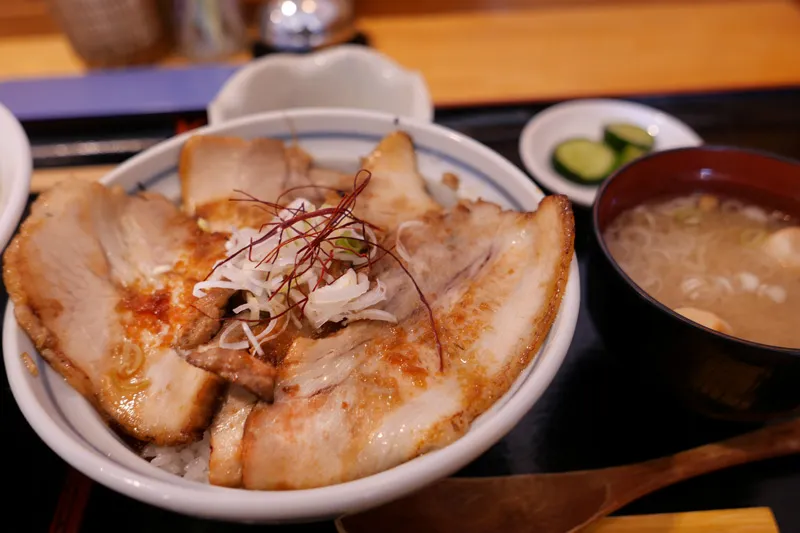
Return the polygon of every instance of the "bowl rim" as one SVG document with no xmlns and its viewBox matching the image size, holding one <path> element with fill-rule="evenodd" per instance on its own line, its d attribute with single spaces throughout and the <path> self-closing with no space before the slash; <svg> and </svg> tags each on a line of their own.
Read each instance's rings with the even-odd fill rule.
<svg viewBox="0 0 800 533">
<path fill-rule="evenodd" d="M 274 68 L 291 67 L 297 72 L 321 71 L 330 68 L 330 63 L 348 60 L 355 60 L 369 65 L 376 73 L 389 72 L 393 75 L 407 77 L 411 84 L 413 97 L 407 118 L 416 119 L 432 122 L 435 112 L 431 94 L 425 79 L 420 71 L 404 67 L 392 58 L 375 49 L 355 44 L 342 44 L 303 55 L 286 52 L 268 55 L 250 62 L 237 69 L 222 85 L 207 106 L 208 123 L 215 126 L 243 118 L 243 116 L 229 118 L 225 116 L 225 106 L 234 100 L 237 95 L 241 96 L 256 75 L 262 71 Z M 321 106 L 314 109 L 333 109 L 328 106 Z M 296 107 L 291 110 L 310 109 L 302 107 Z"/>
<path fill-rule="evenodd" d="M 610 252 L 599 226 L 599 211 L 607 190 L 613 180 L 640 162 L 662 156 L 667 156 L 677 152 L 698 151 L 719 153 L 736 152 L 760 157 L 794 165 L 800 169 L 800 160 L 780 154 L 776 154 L 765 150 L 719 144 L 707 144 L 698 146 L 682 147 L 655 152 L 648 154 L 621 167 L 604 180 L 598 189 L 596 197 L 592 207 L 592 232 L 600 249 L 618 275 L 637 293 L 639 297 L 658 309 L 668 316 L 707 334 L 712 335 L 724 341 L 754 349 L 770 351 L 774 353 L 800 358 L 800 351 L 796 348 L 784 347 L 756 342 L 713 330 L 679 314 L 653 297 L 637 284 L 621 267 Z"/>
<path fill-rule="evenodd" d="M 0 250 L 2 250 L 10 240 L 17 227 L 28 200 L 32 170 L 32 160 L 29 140 L 21 124 L 8 108 L 0 104 L 0 136 L 7 147 L 2 154 L 11 154 L 10 165 L 13 169 L 11 179 L 7 180 L 3 179 L 0 186 L 9 189 L 2 194 L 3 199 L 2 206 L 3 211 L 0 215 Z M 7 139 L 4 133 L 8 134 Z"/>
<path fill-rule="evenodd" d="M 120 464 L 93 449 L 70 427 L 62 427 L 48 414 L 43 412 L 28 381 L 9 379 L 17 403 L 33 429 L 63 459 L 94 480 L 116 491 L 144 502 L 181 513 L 209 518 L 261 522 L 277 522 L 320 519 L 377 506 L 412 492 L 451 474 L 487 450 L 512 429 L 541 397 L 562 365 L 574 335 L 580 304 L 580 280 L 577 268 L 577 258 L 573 256 L 569 279 L 556 320 L 532 365 L 539 365 L 522 381 L 514 394 L 469 438 L 465 435 L 442 449 L 373 475 L 348 482 L 319 488 L 290 491 L 254 491 L 183 482 L 177 475 L 174 482 L 154 478 Z M 192 135 L 235 131 L 237 127 L 300 116 L 316 118 L 320 115 L 340 119 L 357 117 L 409 129 L 411 134 L 426 133 L 449 145 L 452 151 L 464 149 L 488 160 L 502 170 L 506 176 L 524 180 L 538 193 L 540 199 L 545 196 L 522 171 L 501 155 L 473 139 L 443 126 L 409 118 L 398 118 L 387 113 L 351 109 L 314 108 L 264 113 L 190 131 L 156 145 L 119 166 L 102 180 L 104 184 L 183 143 Z M 13 304 L 9 301 L 4 319 L 3 346 L 17 346 L 18 328 L 13 313 Z M 4 350 L 4 358 L 9 376 L 27 374 L 18 351 Z"/>
</svg>

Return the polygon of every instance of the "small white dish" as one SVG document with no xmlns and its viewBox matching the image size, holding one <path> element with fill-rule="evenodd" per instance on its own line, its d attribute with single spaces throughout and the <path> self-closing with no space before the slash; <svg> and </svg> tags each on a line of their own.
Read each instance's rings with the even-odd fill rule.
<svg viewBox="0 0 800 533">
<path fill-rule="evenodd" d="M 519 142 L 519 151 L 523 164 L 536 181 L 553 193 L 566 195 L 576 204 L 586 207 L 592 206 L 599 185 L 584 185 L 573 182 L 557 173 L 551 166 L 551 153 L 559 143 L 570 138 L 581 137 L 602 141 L 604 126 L 612 122 L 629 122 L 640 126 L 655 136 L 654 152 L 674 148 L 700 145 L 704 141 L 689 126 L 672 116 L 649 106 L 628 101 L 611 99 L 586 99 L 568 101 L 551 106 L 534 116 L 523 129 Z"/>
<path fill-rule="evenodd" d="M 374 507 L 413 492 L 464 467 L 508 433 L 532 407 L 548 387 L 563 362 L 574 333 L 580 301 L 580 285 L 577 262 L 574 258 L 559 313 L 538 354 L 503 397 L 473 422 L 467 433 L 450 445 L 380 473 L 357 480 L 316 489 L 285 491 L 251 491 L 200 484 L 169 474 L 139 457 L 114 434 L 89 404 L 42 360 L 16 321 L 11 302 L 6 309 L 3 331 L 4 362 L 11 390 L 24 416 L 43 441 L 67 462 L 97 482 L 126 495 L 158 507 L 200 517 L 243 522 L 277 522 L 323 520 Z M 194 134 L 219 134 L 245 138 L 270 137 L 294 139 L 322 165 L 356 171 L 359 159 L 369 153 L 383 136 L 399 128 L 407 132 L 414 142 L 420 172 L 434 189 L 441 182 L 443 173 L 452 172 L 460 177 L 459 197 L 482 198 L 512 209 L 534 211 L 544 194 L 519 168 L 485 146 L 454 131 L 424 121 L 400 119 L 391 114 L 343 109 L 307 109 L 266 113 L 192 131 L 162 143 L 126 161 L 102 180 L 107 185 L 115 184 L 134 192 L 140 185 L 179 201 L 181 191 L 176 169 L 183 144 Z M 23 363 L 21 353 L 31 354 L 40 371 L 38 378 L 31 375 Z"/>
<path fill-rule="evenodd" d="M 383 111 L 397 116 L 429 121 L 433 119 L 433 106 L 425 80 L 418 72 L 405 69 L 386 56 L 367 47 L 356 45 L 341 45 L 306 55 L 288 54 L 270 55 L 247 64 L 235 73 L 225 84 L 209 105 L 207 110 L 210 124 L 217 124 L 244 116 L 269 111 L 299 108 L 330 107 Z"/>
<path fill-rule="evenodd" d="M 19 222 L 28 200 L 32 167 L 32 162 L 28 138 L 19 122 L 7 108 L 0 104 L 0 252 L 7 245 Z"/>
</svg>

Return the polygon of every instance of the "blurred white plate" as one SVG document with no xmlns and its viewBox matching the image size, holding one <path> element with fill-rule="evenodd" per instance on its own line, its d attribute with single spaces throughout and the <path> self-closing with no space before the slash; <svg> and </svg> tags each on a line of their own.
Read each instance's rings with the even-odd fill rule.
<svg viewBox="0 0 800 533">
<path fill-rule="evenodd" d="M 20 123 L 7 108 L 0 104 L 0 252 L 6 246 L 18 224 L 28 199 L 32 166 L 30 148 L 28 139 Z"/>
<path fill-rule="evenodd" d="M 418 72 L 405 69 L 386 56 L 374 50 L 358 45 L 342 45 L 305 55 L 289 54 L 274 54 L 248 63 L 230 78 L 208 106 L 209 123 L 217 124 L 244 116 L 269 111 L 299 108 L 328 107 L 381 111 L 402 117 L 431 121 L 433 117 L 433 106 L 425 80 Z"/>
<path fill-rule="evenodd" d="M 592 205 L 599 185 L 581 185 L 564 178 L 553 169 L 550 162 L 552 152 L 559 143 L 570 138 L 581 137 L 602 141 L 604 126 L 612 122 L 628 122 L 640 126 L 656 137 L 653 151 L 700 145 L 704 141 L 689 126 L 671 115 L 643 104 L 611 99 L 586 99 L 568 101 L 551 106 L 533 117 L 524 128 L 519 141 L 519 151 L 523 164 L 537 182 L 552 192 L 566 195 L 576 204 L 587 207 Z"/>
</svg>

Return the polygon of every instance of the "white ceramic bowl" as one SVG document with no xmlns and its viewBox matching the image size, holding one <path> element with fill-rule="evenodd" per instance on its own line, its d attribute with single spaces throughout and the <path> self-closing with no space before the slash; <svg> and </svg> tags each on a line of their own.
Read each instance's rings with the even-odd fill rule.
<svg viewBox="0 0 800 533">
<path fill-rule="evenodd" d="M 0 252 L 7 245 L 18 224 L 27 202 L 29 194 L 32 164 L 29 142 L 23 128 L 11 112 L 0 104 Z"/>
<path fill-rule="evenodd" d="M 628 122 L 639 125 L 655 136 L 654 151 L 703 144 L 701 137 L 687 125 L 676 118 L 657 109 L 641 104 L 622 100 L 606 99 L 585 99 L 568 101 L 554 105 L 535 115 L 524 128 L 519 141 L 519 152 L 524 165 L 536 181 L 552 192 L 566 195 L 576 204 L 586 207 L 592 206 L 599 185 L 581 185 L 564 178 L 553 169 L 550 162 L 552 152 L 561 141 L 576 137 L 585 137 L 602 141 L 604 126 L 611 122 Z"/>
<path fill-rule="evenodd" d="M 32 427 L 53 450 L 73 466 L 95 480 L 126 495 L 160 507 L 187 514 L 226 520 L 269 522 L 323 519 L 368 508 L 395 499 L 459 470 L 503 437 L 537 401 L 560 367 L 572 339 L 579 308 L 579 276 L 574 260 L 558 317 L 538 355 L 505 396 L 473 423 L 467 434 L 449 446 L 373 476 L 333 486 L 316 489 L 281 492 L 255 492 L 204 485 L 173 476 L 140 459 L 110 431 L 87 402 L 68 386 L 35 355 L 35 360 L 42 371 L 37 379 L 26 371 L 19 353 L 36 354 L 29 340 L 16 323 L 11 304 L 5 314 L 3 348 L 7 373 L 15 399 Z M 435 185 L 446 170 L 459 175 L 466 197 L 482 197 L 512 208 L 534 210 L 543 194 L 518 168 L 488 148 L 451 130 L 419 121 L 396 121 L 393 115 L 362 111 L 321 109 L 262 114 L 190 132 L 163 143 L 135 157 L 112 172 L 103 180 L 134 190 L 139 183 L 177 200 L 180 196 L 176 168 L 181 147 L 190 135 L 197 133 L 216 133 L 251 138 L 268 136 L 289 139 L 293 129 L 301 145 L 322 164 L 356 170 L 358 157 L 368 154 L 381 137 L 399 127 L 410 133 L 415 142 L 421 172 Z"/>
<path fill-rule="evenodd" d="M 246 64 L 228 80 L 207 108 L 209 123 L 215 124 L 252 114 L 276 110 L 318 107 L 336 107 L 382 111 L 396 115 L 430 121 L 433 117 L 433 107 L 426 83 L 420 73 L 405 69 L 383 54 L 363 46 L 355 45 L 342 45 L 306 55 L 288 54 L 269 55 Z"/>
</svg>

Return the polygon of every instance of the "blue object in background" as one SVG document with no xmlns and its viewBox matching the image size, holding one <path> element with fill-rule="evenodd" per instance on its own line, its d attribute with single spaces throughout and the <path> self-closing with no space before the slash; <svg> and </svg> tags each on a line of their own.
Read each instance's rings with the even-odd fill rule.
<svg viewBox="0 0 800 533">
<path fill-rule="evenodd" d="M 153 68 L 149 67 L 104 71 L 80 76 L 21 79 L 0 82 L 0 101 L 21 121 L 49 120 L 184 112 L 204 110 L 237 67 L 228 65 L 209 65 L 181 68 Z"/>
</svg>

